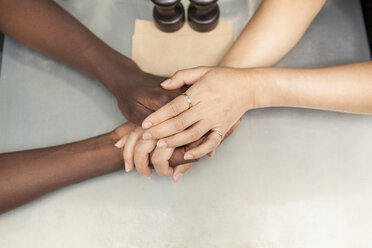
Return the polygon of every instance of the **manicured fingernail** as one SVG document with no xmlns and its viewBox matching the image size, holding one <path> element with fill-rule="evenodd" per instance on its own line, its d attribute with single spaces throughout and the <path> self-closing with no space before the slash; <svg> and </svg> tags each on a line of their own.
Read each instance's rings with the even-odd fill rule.
<svg viewBox="0 0 372 248">
<path fill-rule="evenodd" d="M 152 125 L 152 123 L 148 121 L 147 121 L 143 123 L 142 127 L 145 129 L 150 128 Z"/>
<path fill-rule="evenodd" d="M 193 155 L 190 154 L 186 154 L 184 157 L 185 160 L 189 160 L 193 159 Z"/>
<path fill-rule="evenodd" d="M 177 182 L 182 178 L 183 174 L 181 173 L 177 173 L 175 176 L 175 182 Z"/>
<path fill-rule="evenodd" d="M 215 155 L 215 151 L 214 149 L 211 153 L 211 156 L 209 157 L 213 157 Z"/>
<path fill-rule="evenodd" d="M 165 141 L 162 140 L 158 141 L 157 146 L 157 147 L 162 148 L 166 148 L 167 147 L 167 143 Z"/>
<path fill-rule="evenodd" d="M 123 140 L 119 140 L 119 141 L 115 143 L 115 146 L 118 148 L 122 148 L 124 145 L 124 141 Z"/>
<path fill-rule="evenodd" d="M 149 133 L 145 132 L 143 135 L 143 139 L 146 140 L 152 139 L 152 135 Z"/>
<path fill-rule="evenodd" d="M 166 86 L 170 84 L 171 83 L 171 79 L 169 79 L 165 80 L 165 81 L 161 83 L 161 86 Z"/>
<path fill-rule="evenodd" d="M 130 166 L 128 162 L 125 162 L 125 170 L 126 172 L 130 172 Z"/>
</svg>

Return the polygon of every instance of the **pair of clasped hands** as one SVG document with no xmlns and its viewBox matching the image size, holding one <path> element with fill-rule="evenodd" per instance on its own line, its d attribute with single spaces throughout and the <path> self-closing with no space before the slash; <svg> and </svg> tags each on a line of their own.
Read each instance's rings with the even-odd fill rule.
<svg viewBox="0 0 372 248">
<path fill-rule="evenodd" d="M 228 68 L 199 67 L 179 71 L 170 78 L 165 80 L 160 84 L 162 88 L 171 92 L 176 92 L 180 94 L 168 103 L 146 117 L 142 122 L 141 126 L 130 123 L 132 129 L 115 143 L 116 148 L 122 149 L 125 171 L 129 172 L 135 169 L 147 177 L 152 177 L 152 166 L 160 176 L 171 176 L 176 183 L 182 178 L 183 174 L 191 168 L 194 162 L 205 155 L 212 157 L 218 145 L 237 128 L 246 109 L 242 108 L 242 104 L 236 104 L 239 98 L 235 90 L 225 84 L 226 80 L 230 74 Z M 176 148 L 184 149 L 184 160 L 189 163 L 171 167 L 168 161 L 171 157 Z M 228 78 L 230 83 L 232 78 Z M 241 99 L 246 98 L 242 95 Z"/>
</svg>

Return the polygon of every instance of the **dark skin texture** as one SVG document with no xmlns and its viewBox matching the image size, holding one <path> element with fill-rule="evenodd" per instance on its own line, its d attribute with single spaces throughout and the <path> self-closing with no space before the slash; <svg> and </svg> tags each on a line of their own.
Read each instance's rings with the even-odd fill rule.
<svg viewBox="0 0 372 248">
<path fill-rule="evenodd" d="M 165 78 L 160 77 L 143 72 L 134 62 L 108 46 L 85 27 L 77 20 L 51 0 L 0 0 L 0 31 L 25 45 L 66 63 L 86 73 L 99 81 L 116 97 L 119 108 L 125 117 L 140 126 L 144 118 L 183 92 L 183 90 L 168 91 L 163 89 L 159 85 Z"/>
<path fill-rule="evenodd" d="M 74 184 L 96 177 L 124 169 L 123 165 L 122 150 L 115 147 L 115 142 L 130 131 L 134 124 L 130 123 L 126 123 L 109 133 L 86 140 L 69 144 L 46 148 L 2 154 L 0 154 L 0 214 L 15 208 L 53 191 Z M 199 144 L 203 141 L 201 140 L 189 147 L 177 148 L 169 161 L 172 166 L 174 166 L 186 163 L 183 158 L 186 151 Z"/>
<path fill-rule="evenodd" d="M 144 72 L 131 60 L 112 49 L 99 39 L 69 14 L 51 0 L 0 0 L 0 31 L 30 47 L 62 61 L 84 72 L 100 81 L 117 99 L 119 108 L 126 118 L 140 125 L 145 117 L 182 93 L 184 89 L 170 91 L 162 89 L 159 84 L 164 78 L 149 74 Z M 102 175 L 123 169 L 122 151 L 113 145 L 131 129 L 134 124 L 129 123 L 110 133 L 83 141 L 55 147 L 3 154 L 0 154 L 0 214 L 60 188 Z M 186 147 L 177 148 L 170 160 L 172 166 L 193 162 L 183 160 L 184 152 L 198 145 L 205 139 L 204 138 Z"/>
</svg>

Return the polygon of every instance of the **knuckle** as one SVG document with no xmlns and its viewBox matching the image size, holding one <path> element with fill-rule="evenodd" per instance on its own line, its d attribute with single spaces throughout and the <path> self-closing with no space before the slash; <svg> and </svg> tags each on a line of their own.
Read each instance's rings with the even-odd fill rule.
<svg viewBox="0 0 372 248">
<path fill-rule="evenodd" d="M 175 128 L 178 130 L 184 130 L 186 127 L 186 120 L 183 118 L 177 118 L 175 121 Z"/>
<path fill-rule="evenodd" d="M 149 131 L 148 131 L 151 135 L 153 140 L 154 139 L 160 138 L 162 133 L 163 133 L 162 129 L 158 128 L 159 127 L 155 127 L 153 128 Z"/>
<path fill-rule="evenodd" d="M 169 107 L 171 114 L 176 115 L 178 115 L 180 110 L 180 109 L 179 105 L 175 102 L 170 102 L 169 105 Z"/>
<path fill-rule="evenodd" d="M 194 130 L 190 132 L 189 137 L 193 140 L 197 140 L 202 136 L 200 131 L 198 130 Z"/>
<path fill-rule="evenodd" d="M 176 146 L 178 142 L 176 141 L 178 140 L 172 137 L 168 138 L 163 139 L 163 140 L 167 145 L 169 147 L 174 147 Z"/>
<path fill-rule="evenodd" d="M 172 79 L 174 79 L 180 77 L 183 71 L 184 70 L 177 70 L 172 77 Z"/>
<path fill-rule="evenodd" d="M 134 152 L 137 153 L 142 153 L 143 151 L 142 146 L 138 145 L 136 147 L 135 145 Z"/>
<path fill-rule="evenodd" d="M 208 152 L 215 149 L 217 146 L 217 145 L 216 141 L 211 141 L 213 142 L 209 142 L 207 145 Z"/>
<path fill-rule="evenodd" d="M 152 154 L 151 161 L 154 166 L 159 166 L 160 163 L 161 165 L 161 161 L 162 162 L 160 157 L 155 154 L 153 156 Z"/>
</svg>

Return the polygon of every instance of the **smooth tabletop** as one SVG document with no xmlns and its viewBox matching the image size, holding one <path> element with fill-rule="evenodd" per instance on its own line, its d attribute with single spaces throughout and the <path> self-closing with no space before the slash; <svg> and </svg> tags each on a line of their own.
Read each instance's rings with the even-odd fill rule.
<svg viewBox="0 0 372 248">
<path fill-rule="evenodd" d="M 339 247 L 372 247 L 372 116 L 344 114 L 324 111 L 282 108 L 270 108 L 251 111 L 245 114 L 238 130 L 218 148 L 215 157 L 201 160 L 177 185 L 169 178 L 153 175 L 150 180 L 135 172 L 118 172 L 65 188 L 8 213 L 0 216 L 0 247 L 134 247 Z M 61 144 L 83 139 L 110 131 L 125 121 L 117 107 L 114 97 L 99 83 L 70 67 L 23 46 L 7 37 L 5 42 L 2 73 L 0 80 L 0 152 L 12 151 Z M 300 42 L 278 65 L 293 67 L 316 67 L 368 60 L 370 56 L 359 0 L 329 0 Z M 129 57 L 135 18 L 151 20 L 152 2 L 143 0 L 60 0 L 59 3 L 108 44 Z M 223 20 L 234 20 L 236 36 L 254 12 L 260 1 L 253 0 L 219 0 Z"/>
</svg>

